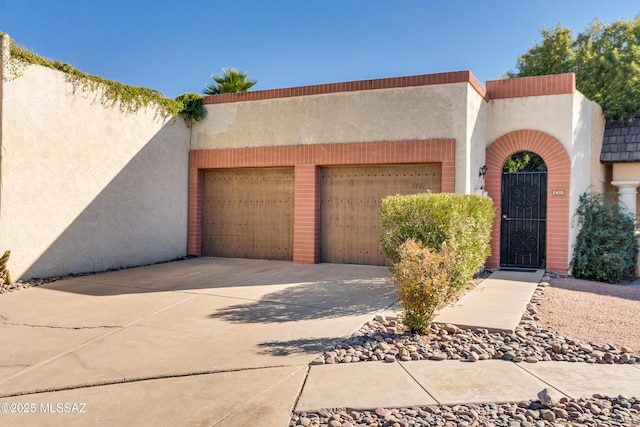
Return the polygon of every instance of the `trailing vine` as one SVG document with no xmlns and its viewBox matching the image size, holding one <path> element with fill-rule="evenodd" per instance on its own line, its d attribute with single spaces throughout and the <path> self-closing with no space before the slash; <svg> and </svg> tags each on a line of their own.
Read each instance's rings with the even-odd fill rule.
<svg viewBox="0 0 640 427">
<path fill-rule="evenodd" d="M 172 117 L 177 117 L 186 106 L 178 100 L 172 100 L 164 97 L 160 91 L 148 88 L 126 85 L 119 82 L 105 79 L 101 77 L 81 72 L 70 64 L 44 58 L 18 46 L 11 39 L 10 44 L 10 58 L 14 60 L 9 69 L 13 78 L 19 77 L 25 65 L 32 64 L 42 66 L 65 73 L 69 82 L 73 85 L 74 91 L 79 90 L 83 92 L 93 91 L 100 94 L 100 101 L 106 107 L 111 107 L 118 104 L 123 112 L 134 113 L 144 108 L 151 107 L 156 107 L 163 118 Z"/>
</svg>

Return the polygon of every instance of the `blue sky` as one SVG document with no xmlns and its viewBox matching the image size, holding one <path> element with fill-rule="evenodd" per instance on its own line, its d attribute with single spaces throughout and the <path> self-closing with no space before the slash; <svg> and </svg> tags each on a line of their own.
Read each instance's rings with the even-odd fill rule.
<svg viewBox="0 0 640 427">
<path fill-rule="evenodd" d="M 531 0 L 527 1 L 477 0 L 376 1 L 372 0 L 227 1 L 57 0 L 0 0 L 0 31 L 8 33 L 17 44 L 47 58 L 70 63 L 80 70 L 124 83 L 156 89 L 171 98 L 186 92 L 201 93 L 213 74 L 221 74 L 222 67 L 232 67 L 245 71 L 258 82 L 253 90 L 450 71 L 469 70 L 482 82 L 498 78 L 515 65 L 517 57 L 540 39 L 539 28 L 560 22 L 576 32 L 581 30 L 595 17 L 606 23 L 622 18 L 631 19 L 640 12 L 638 0 Z"/>
</svg>

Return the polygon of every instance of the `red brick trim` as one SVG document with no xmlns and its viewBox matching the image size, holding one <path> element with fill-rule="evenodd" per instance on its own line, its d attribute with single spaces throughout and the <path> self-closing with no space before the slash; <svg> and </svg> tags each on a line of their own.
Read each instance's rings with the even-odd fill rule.
<svg viewBox="0 0 640 427">
<path fill-rule="evenodd" d="M 489 81 L 486 82 L 487 99 L 493 99 L 514 98 L 519 97 L 538 96 L 562 94 L 570 94 L 576 91 L 575 82 L 575 73 L 529 77 Z"/>
<path fill-rule="evenodd" d="M 491 247 L 492 254 L 487 261 L 486 265 L 492 268 L 500 266 L 500 229 L 501 207 L 501 182 L 502 168 L 507 158 L 516 152 L 525 151 L 532 151 L 541 156 L 546 163 L 548 172 L 547 207 L 546 269 L 563 274 L 567 273 L 569 265 L 568 253 L 569 249 L 569 236 L 570 214 L 569 206 L 570 196 L 570 175 L 571 165 L 569 157 L 565 149 L 559 141 L 551 135 L 535 130 L 519 130 L 510 132 L 500 137 L 487 148 L 486 163 L 488 170 L 485 178 L 486 190 L 493 199 L 496 206 L 496 216 L 493 223 Z M 553 190 L 564 190 L 564 196 L 556 196 L 552 194 Z"/>
<path fill-rule="evenodd" d="M 194 150 L 190 152 L 189 185 L 189 220 L 188 255 L 202 255 L 201 246 L 203 170 L 219 168 L 272 167 L 295 166 L 294 241 L 294 262 L 307 263 L 314 263 L 319 261 L 319 182 L 317 166 L 420 163 L 440 162 L 442 166 L 442 192 L 455 192 L 455 139 L 431 139 L 385 142 L 330 144 L 204 150 Z"/>
<path fill-rule="evenodd" d="M 200 256 L 202 253 L 202 202 L 203 180 L 203 172 L 199 169 L 190 168 L 189 173 L 189 189 L 188 212 L 188 254 Z"/>
<path fill-rule="evenodd" d="M 320 238 L 319 234 L 320 226 L 320 204 L 319 193 L 320 189 L 319 170 L 315 165 L 295 165 L 295 189 L 294 218 L 294 255 L 293 259 L 294 263 L 299 263 L 314 264 L 320 261 Z"/>
<path fill-rule="evenodd" d="M 400 77 L 386 78 L 306 86 L 235 93 L 212 95 L 205 97 L 204 104 L 216 104 L 282 98 L 299 96 L 329 94 L 333 93 L 368 90 L 396 88 L 418 86 L 458 83 L 468 83 L 484 98 L 486 94 L 486 90 L 469 70 L 452 72 Z"/>
</svg>

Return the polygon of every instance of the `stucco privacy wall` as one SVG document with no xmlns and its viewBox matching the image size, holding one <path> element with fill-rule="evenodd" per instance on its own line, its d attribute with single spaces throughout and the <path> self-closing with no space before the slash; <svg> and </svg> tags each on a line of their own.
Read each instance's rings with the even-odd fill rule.
<svg viewBox="0 0 640 427">
<path fill-rule="evenodd" d="M 31 65 L 23 69 L 20 76 L 4 76 L 1 101 L 2 107 L 0 215 L 0 249 L 11 249 L 10 270 L 16 278 L 43 277 L 137 265 L 166 260 L 186 255 L 189 131 L 183 120 L 164 119 L 151 109 L 130 113 L 122 112 L 118 106 L 105 106 L 100 101 L 100 93 L 75 92 L 63 73 L 39 66 Z"/>
<path fill-rule="evenodd" d="M 602 111 L 598 105 L 587 99 L 575 89 L 575 76 L 571 74 L 546 76 L 487 82 L 487 94 L 490 99 L 488 107 L 487 142 L 488 147 L 504 138 L 516 141 L 513 135 L 527 135 L 529 142 L 518 142 L 519 151 L 525 149 L 543 154 L 537 148 L 537 144 L 543 144 L 548 153 L 555 152 L 549 137 L 561 145 L 563 153 L 558 152 L 558 156 L 567 156 L 568 160 L 564 166 L 554 158 L 544 158 L 546 162 L 551 161 L 558 165 L 555 171 L 550 170 L 548 193 L 548 212 L 562 221 L 549 223 L 548 236 L 548 268 L 562 272 L 567 271 L 577 233 L 570 217 L 577 207 L 580 194 L 592 187 L 597 191 L 604 190 L 605 167 L 592 159 L 599 157 L 604 126 Z M 497 263 L 499 244 L 496 233 L 500 226 L 498 221 L 494 226 L 493 253 L 489 263 Z M 493 198 L 500 187 L 493 182 Z M 565 233 L 564 243 L 557 237 Z M 566 184 L 561 178 L 565 173 L 567 177 Z M 494 175 L 490 172 L 487 179 L 494 179 Z M 501 164 L 494 164 L 494 168 L 501 168 Z M 566 208 L 563 198 L 567 198 Z M 540 132 L 547 136 L 540 136 Z"/>
<path fill-rule="evenodd" d="M 385 79 L 381 79 L 213 96 L 204 100 L 210 119 L 194 125 L 192 149 L 198 150 L 370 142 L 419 140 L 449 138 L 456 140 L 456 192 L 469 193 L 481 185 L 477 172 L 471 173 L 472 166 L 479 167 L 484 158 L 483 152 L 485 103 L 482 102 L 485 90 L 469 71 Z M 476 150 L 477 157 L 470 166 L 471 150 Z"/>
</svg>

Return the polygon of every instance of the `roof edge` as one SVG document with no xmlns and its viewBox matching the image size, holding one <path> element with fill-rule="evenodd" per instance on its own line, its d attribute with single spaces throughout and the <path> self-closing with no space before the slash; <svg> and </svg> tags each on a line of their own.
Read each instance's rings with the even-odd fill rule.
<svg viewBox="0 0 640 427">
<path fill-rule="evenodd" d="M 429 74 L 355 81 L 275 89 L 271 89 L 238 93 L 230 93 L 206 96 L 203 104 L 218 104 L 292 97 L 369 90 L 396 88 L 435 85 L 457 83 L 469 83 L 480 96 L 487 100 L 487 91 L 471 72 L 466 71 L 459 71 Z"/>
</svg>

